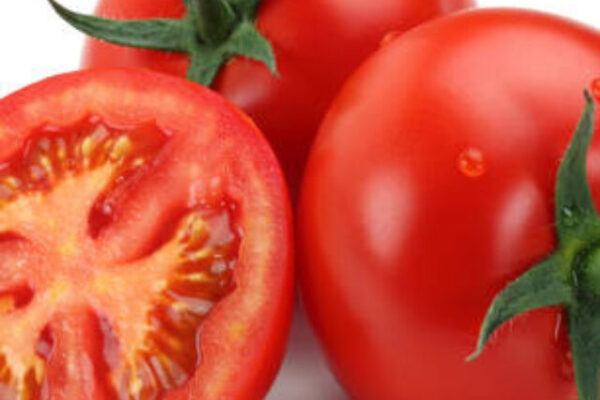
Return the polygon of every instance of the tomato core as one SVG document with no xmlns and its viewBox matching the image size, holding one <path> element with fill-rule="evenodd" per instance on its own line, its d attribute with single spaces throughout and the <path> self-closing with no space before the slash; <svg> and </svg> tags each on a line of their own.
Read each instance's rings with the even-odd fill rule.
<svg viewBox="0 0 600 400">
<path fill-rule="evenodd" d="M 107 398 L 126 399 L 159 399 L 190 380 L 201 361 L 200 329 L 213 308 L 235 288 L 233 272 L 236 266 L 242 234 L 238 225 L 237 204 L 227 197 L 181 205 L 169 211 L 169 219 L 158 237 L 152 237 L 140 253 L 126 258 L 102 246 L 103 232 L 120 218 L 121 199 L 136 189 L 136 183 L 147 178 L 162 161 L 164 153 L 169 151 L 170 135 L 153 124 L 138 126 L 110 126 L 95 115 L 69 127 L 42 126 L 30 133 L 19 150 L 0 165 L 0 258 L 8 260 L 0 264 L 0 324 L 12 327 L 9 334 L 0 338 L 0 399 L 43 400 L 49 398 L 49 388 L 60 380 L 64 393 L 77 397 L 83 382 L 92 382 L 93 391 Z"/>
</svg>

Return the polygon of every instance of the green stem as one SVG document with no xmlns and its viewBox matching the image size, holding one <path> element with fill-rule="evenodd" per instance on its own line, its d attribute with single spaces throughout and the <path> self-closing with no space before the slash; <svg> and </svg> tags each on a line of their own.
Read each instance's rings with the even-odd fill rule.
<svg viewBox="0 0 600 400">
<path fill-rule="evenodd" d="M 195 21 L 197 26 L 200 37 L 205 43 L 216 44 L 223 42 L 228 37 L 232 30 L 235 22 L 237 18 L 233 9 L 225 0 L 194 0 L 194 4 L 198 16 Z"/>
<path fill-rule="evenodd" d="M 181 19 L 114 20 L 76 13 L 59 4 L 56 0 L 48 0 L 58 15 L 75 28 L 95 38 L 118 45 L 183 53 L 190 55 L 190 69 L 187 75 L 189 79 L 205 86 L 211 86 L 221 68 L 232 58 L 239 56 L 255 60 L 265 65 L 273 75 L 278 76 L 274 52 L 270 43 L 257 29 L 255 23 L 256 15 L 260 0 L 182 0 L 188 13 Z"/>
<path fill-rule="evenodd" d="M 568 316 L 569 324 L 569 335 L 575 370 L 575 378 L 579 400 L 599 400 L 600 344 L 600 218 L 595 209 L 587 177 L 586 163 L 594 129 L 595 106 L 592 97 L 585 92 L 586 105 L 583 115 L 559 168 L 555 192 L 555 226 L 559 243 L 554 253 L 539 264 L 533 267 L 496 296 L 483 322 L 476 350 L 467 360 L 473 361 L 482 353 L 492 334 L 502 325 L 516 316 L 534 309 L 550 306 L 563 306 Z"/>
</svg>

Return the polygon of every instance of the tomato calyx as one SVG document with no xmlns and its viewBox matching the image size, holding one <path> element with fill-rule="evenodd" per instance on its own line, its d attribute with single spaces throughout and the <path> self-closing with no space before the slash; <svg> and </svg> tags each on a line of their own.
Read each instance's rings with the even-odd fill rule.
<svg viewBox="0 0 600 400">
<path fill-rule="evenodd" d="M 182 19 L 166 19 L 116 20 L 77 13 L 66 8 L 54 0 L 48 0 L 58 15 L 75 28 L 95 38 L 119 45 L 147 49 L 185 53 L 190 56 L 190 65 L 187 76 L 188 79 L 205 86 L 210 86 L 221 68 L 232 58 L 238 56 L 250 58 L 264 64 L 274 76 L 278 76 L 275 57 L 271 44 L 258 30 L 255 25 L 256 15 L 261 0 L 183 0 L 187 13 Z"/>
<path fill-rule="evenodd" d="M 476 351 L 466 360 L 472 361 L 480 356 L 493 333 L 504 323 L 521 314 L 541 307 L 558 306 L 564 308 L 569 320 L 569 336 L 575 373 L 576 384 L 579 398 L 583 400 L 599 400 L 600 344 L 600 216 L 595 208 L 588 183 L 586 166 L 587 156 L 594 130 L 594 100 L 586 90 L 586 108 L 559 168 L 555 190 L 555 222 L 558 244 L 555 252 L 510 284 L 494 298 L 482 325 Z"/>
</svg>

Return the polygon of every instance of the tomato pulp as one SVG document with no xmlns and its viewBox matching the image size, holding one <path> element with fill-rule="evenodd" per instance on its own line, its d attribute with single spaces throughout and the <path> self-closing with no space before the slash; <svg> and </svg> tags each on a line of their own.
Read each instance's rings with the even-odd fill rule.
<svg viewBox="0 0 600 400">
<path fill-rule="evenodd" d="M 132 70 L 99 70 L 54 77 L 0 100 L 0 396 L 3 400 L 86 399 L 258 399 L 265 395 L 282 359 L 291 313 L 293 285 L 291 265 L 290 210 L 282 174 L 266 141 L 248 118 L 219 96 L 179 78 Z"/>
<path fill-rule="evenodd" d="M 557 168 L 584 106 L 581 93 L 600 73 L 600 33 L 561 18 L 533 12 L 509 10 L 482 10 L 438 19 L 399 37 L 375 54 L 350 80 L 332 106 L 318 136 L 308 164 L 300 202 L 301 279 L 304 302 L 337 375 L 353 399 L 408 400 L 456 399 L 467 400 L 561 400 L 576 398 L 571 361 L 562 312 L 551 308 L 531 313 L 503 328 L 478 361 L 467 363 L 465 359 L 474 349 L 481 322 L 494 296 L 510 282 L 553 251 L 555 245 L 553 196 Z M 594 198 L 600 199 L 600 143 L 596 137 L 591 149 L 588 167 Z"/>
<path fill-rule="evenodd" d="M 280 79 L 272 76 L 266 67 L 254 61 L 236 58 L 223 68 L 213 87 L 248 113 L 266 135 L 279 158 L 290 184 L 293 196 L 297 190 L 307 155 L 318 126 L 330 102 L 346 78 L 377 46 L 386 33 L 393 31 L 405 31 L 431 18 L 474 5 L 474 0 L 380 0 L 368 2 L 361 0 L 264 0 L 260 6 L 257 18 L 258 29 L 273 45 Z M 90 39 L 87 44 L 83 60 L 83 67 L 122 66 L 144 67 L 185 77 L 190 60 L 184 55 L 121 47 Z M 179 18 L 185 12 L 182 0 L 101 0 L 96 15 L 125 19 L 144 18 Z"/>
</svg>

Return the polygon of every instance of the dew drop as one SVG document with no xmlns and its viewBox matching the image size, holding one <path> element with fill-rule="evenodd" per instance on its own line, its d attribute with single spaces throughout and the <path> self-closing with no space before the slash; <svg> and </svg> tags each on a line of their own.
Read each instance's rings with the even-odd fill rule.
<svg viewBox="0 0 600 400">
<path fill-rule="evenodd" d="M 395 30 L 396 31 L 391 31 L 385 34 L 381 40 L 380 41 L 379 45 L 380 47 L 384 47 L 391 43 L 393 40 L 402 35 L 402 33 L 404 32 Z"/>
<path fill-rule="evenodd" d="M 473 148 L 469 148 L 460 153 L 457 162 L 457 166 L 460 171 L 466 176 L 471 178 L 475 178 L 480 177 L 486 173 L 486 167 L 484 159 L 483 154 L 479 149 Z"/>
<path fill-rule="evenodd" d="M 598 78 L 594 80 L 591 85 L 591 90 L 594 97 L 597 101 L 600 101 L 600 78 Z"/>
</svg>

